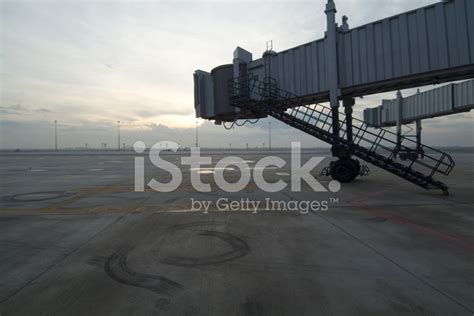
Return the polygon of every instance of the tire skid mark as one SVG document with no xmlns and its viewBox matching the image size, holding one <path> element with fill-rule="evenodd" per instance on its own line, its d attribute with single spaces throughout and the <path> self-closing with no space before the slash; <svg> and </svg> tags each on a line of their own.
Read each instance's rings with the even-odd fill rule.
<svg viewBox="0 0 474 316">
<path fill-rule="evenodd" d="M 38 191 L 36 192 L 32 192 L 16 194 L 3 197 L 1 201 L 8 202 L 16 202 L 25 203 L 38 202 L 63 198 L 73 196 L 77 193 L 69 191 Z M 40 195 L 40 196 L 36 197 L 34 195 Z M 47 196 L 40 197 L 43 195 Z"/>
<path fill-rule="evenodd" d="M 98 257 L 93 257 L 88 260 L 87 263 L 88 264 L 92 266 L 99 267 L 99 268 L 103 268 L 108 259 L 108 257 L 96 256 Z"/>
<path fill-rule="evenodd" d="M 127 261 L 128 256 L 131 252 L 139 243 L 144 241 L 147 230 L 142 227 L 141 232 L 130 244 L 115 252 L 108 257 L 93 257 L 87 262 L 91 265 L 96 266 L 102 265 L 106 274 L 113 280 L 126 285 L 142 288 L 152 291 L 160 295 L 169 297 L 174 295 L 184 289 L 183 285 L 163 276 L 139 272 L 134 270 L 128 266 Z M 175 225 L 167 229 L 164 233 L 163 239 L 169 237 L 178 231 L 185 230 L 194 230 L 195 234 L 219 239 L 230 245 L 230 250 L 223 253 L 201 257 L 183 257 L 179 256 L 163 258 L 159 263 L 183 267 L 187 267 L 203 265 L 209 265 L 222 263 L 236 259 L 246 255 L 250 250 L 247 242 L 237 237 L 225 232 L 212 230 L 215 225 L 223 225 L 226 223 L 203 221 Z M 149 225 L 153 225 L 150 221 Z"/>
<path fill-rule="evenodd" d="M 127 251 L 120 251 L 111 255 L 107 260 L 104 266 L 104 269 L 108 276 L 119 283 L 142 288 L 147 289 L 161 295 L 170 296 L 174 294 L 183 288 L 181 284 L 164 277 L 156 275 L 142 273 L 132 270 L 127 264 Z"/>
<path fill-rule="evenodd" d="M 218 264 L 237 259 L 246 255 L 250 250 L 247 242 L 237 237 L 227 233 L 216 231 L 205 230 L 198 233 L 198 235 L 218 238 L 229 244 L 231 246 L 231 250 L 223 253 L 210 256 L 196 257 L 185 257 L 177 256 L 164 258 L 160 262 L 164 264 L 187 267 L 206 265 Z"/>
</svg>

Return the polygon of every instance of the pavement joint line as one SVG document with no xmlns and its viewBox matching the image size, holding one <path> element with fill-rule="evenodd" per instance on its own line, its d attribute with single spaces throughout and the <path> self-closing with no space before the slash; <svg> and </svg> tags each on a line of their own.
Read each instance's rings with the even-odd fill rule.
<svg viewBox="0 0 474 316">
<path fill-rule="evenodd" d="M 431 284 L 420 276 L 410 270 L 389 257 L 382 252 L 343 228 L 332 221 L 321 215 L 317 212 L 312 212 L 312 213 L 336 228 L 372 251 L 382 257 L 408 274 L 419 281 L 426 286 L 432 289 L 453 302 L 459 306 L 463 308 L 469 312 L 474 314 L 474 310 L 471 309 L 450 295 L 442 291 L 442 290 Z"/>
<path fill-rule="evenodd" d="M 67 258 L 79 250 L 84 246 L 94 239 L 100 235 L 113 225 L 115 224 L 127 215 L 129 213 L 125 213 L 118 217 L 99 231 L 88 239 L 64 255 L 54 263 L 47 268 L 36 276 L 31 279 L 22 286 L 10 294 L 0 301 L 0 305 L 4 303 L 24 289 L 30 285 L 52 269 L 56 267 L 61 263 Z"/>
</svg>

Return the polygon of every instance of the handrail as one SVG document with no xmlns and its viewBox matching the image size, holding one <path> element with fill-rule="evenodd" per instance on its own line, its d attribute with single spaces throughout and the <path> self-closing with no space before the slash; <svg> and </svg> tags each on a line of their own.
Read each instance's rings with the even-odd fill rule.
<svg viewBox="0 0 474 316">
<path fill-rule="evenodd" d="M 243 102 L 230 102 L 234 105 L 241 107 L 258 105 L 265 111 L 276 111 L 290 116 L 314 127 L 329 133 L 332 125 L 331 108 L 319 104 L 311 105 L 303 105 L 298 96 L 277 87 L 276 82 L 273 78 L 264 78 L 265 82 L 259 81 L 257 76 L 250 74 L 229 80 L 229 95 L 231 100 L 243 99 Z M 429 169 L 428 177 L 432 177 L 436 172 L 447 176 L 452 171 L 455 165 L 454 161 L 450 155 L 446 153 L 426 145 L 419 145 L 410 138 L 402 136 L 399 144 L 397 140 L 397 134 L 387 129 L 378 129 L 376 133 L 363 121 L 353 117 L 353 144 L 348 143 L 344 138 L 336 139 L 332 134 L 328 135 L 333 143 L 340 142 L 352 147 L 359 146 L 366 149 L 370 152 L 379 154 L 391 161 L 396 161 L 400 163 L 398 159 L 400 153 L 415 153 L 408 156 L 406 167 L 413 169 L 415 167 Z M 340 130 L 343 138 L 347 131 L 345 120 L 339 120 Z M 422 155 L 416 154 L 421 150 Z"/>
</svg>

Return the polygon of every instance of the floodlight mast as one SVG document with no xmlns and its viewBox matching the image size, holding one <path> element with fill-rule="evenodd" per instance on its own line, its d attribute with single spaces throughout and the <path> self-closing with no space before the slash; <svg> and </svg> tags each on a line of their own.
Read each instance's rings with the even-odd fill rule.
<svg viewBox="0 0 474 316">
<path fill-rule="evenodd" d="M 271 131 L 272 133 L 271 124 L 271 120 L 269 123 L 269 150 L 272 150 L 272 138 Z"/>
<path fill-rule="evenodd" d="M 58 149 L 58 145 L 57 130 L 57 125 L 58 121 L 56 120 L 54 121 L 55 127 L 55 150 L 57 153 Z"/>
<path fill-rule="evenodd" d="M 120 143 L 120 120 L 117 121 L 118 133 L 118 150 L 119 152 L 121 148 Z"/>
</svg>

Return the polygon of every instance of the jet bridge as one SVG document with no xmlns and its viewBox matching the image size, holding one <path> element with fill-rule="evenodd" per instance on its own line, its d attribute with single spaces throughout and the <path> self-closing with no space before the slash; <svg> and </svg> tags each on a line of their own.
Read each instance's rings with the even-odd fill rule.
<svg viewBox="0 0 474 316">
<path fill-rule="evenodd" d="M 336 22 L 336 8 L 333 0 L 329 0 L 326 6 L 327 28 L 325 37 L 281 52 L 267 51 L 262 58 L 253 59 L 253 54 L 239 47 L 234 52 L 232 63 L 232 72 L 218 78 L 200 70 L 195 73 L 195 103 L 197 113 L 210 113 L 201 117 L 226 121 L 259 115 L 255 113 L 236 113 L 229 116 L 228 104 L 223 104 L 214 96 L 220 93 L 219 86 L 226 80 L 243 76 L 250 73 L 263 82 L 271 77 L 277 87 L 303 99 L 307 104 L 330 101 L 332 107 L 337 107 L 340 100 L 389 91 L 470 78 L 474 77 L 474 0 L 448 0 L 350 29 L 347 17 L 343 17 L 341 27 Z"/>
<path fill-rule="evenodd" d="M 413 123 L 417 121 L 427 119 L 470 111 L 474 108 L 474 79 L 460 83 L 450 84 L 439 88 L 420 93 L 420 92 L 408 97 L 403 97 L 400 93 L 396 99 L 390 100 L 382 100 L 382 105 L 364 110 L 364 120 L 369 126 L 377 128 L 395 126 L 399 123 L 403 125 Z"/>
<path fill-rule="evenodd" d="M 331 177 L 344 182 L 352 181 L 358 173 L 359 163 L 350 157 L 356 156 L 425 188 L 440 188 L 446 193 L 448 188 L 442 183 L 432 178 L 435 173 L 449 174 L 455 164 L 449 155 L 417 143 L 404 144 L 407 140 L 397 136 L 397 140 L 387 139 L 388 131 L 370 131 L 370 126 L 363 121 L 359 127 L 353 127 L 352 109 L 355 104 L 355 97 L 431 84 L 474 78 L 474 0 L 447 0 L 351 29 L 346 16 L 342 17 L 342 25 L 336 23 L 336 7 L 333 0 L 328 0 L 326 6 L 327 28 L 324 38 L 279 52 L 268 49 L 260 59 L 253 59 L 253 54 L 240 47 L 235 50 L 231 65 L 226 65 L 226 75 L 218 76 L 202 71 L 194 72 L 196 117 L 223 122 L 233 122 L 240 119 L 261 118 L 270 115 L 290 125 L 331 144 L 333 155 L 341 159 L 331 167 Z M 320 111 L 310 106 L 320 102 L 329 102 L 330 107 Z M 429 152 L 437 154 L 430 157 L 432 163 L 425 163 Z M 415 164 L 424 167 L 424 171 L 414 169 Z M 340 100 L 344 108 L 344 113 L 339 113 Z M 400 163 L 400 159 L 408 161 L 408 165 Z M 386 153 L 382 154 L 376 153 L 382 148 Z M 345 114 L 344 121 L 338 118 Z M 380 147 L 381 141 L 387 144 Z M 424 147 L 428 151 L 419 151 Z M 359 145 L 362 140 L 366 145 Z"/>
</svg>

